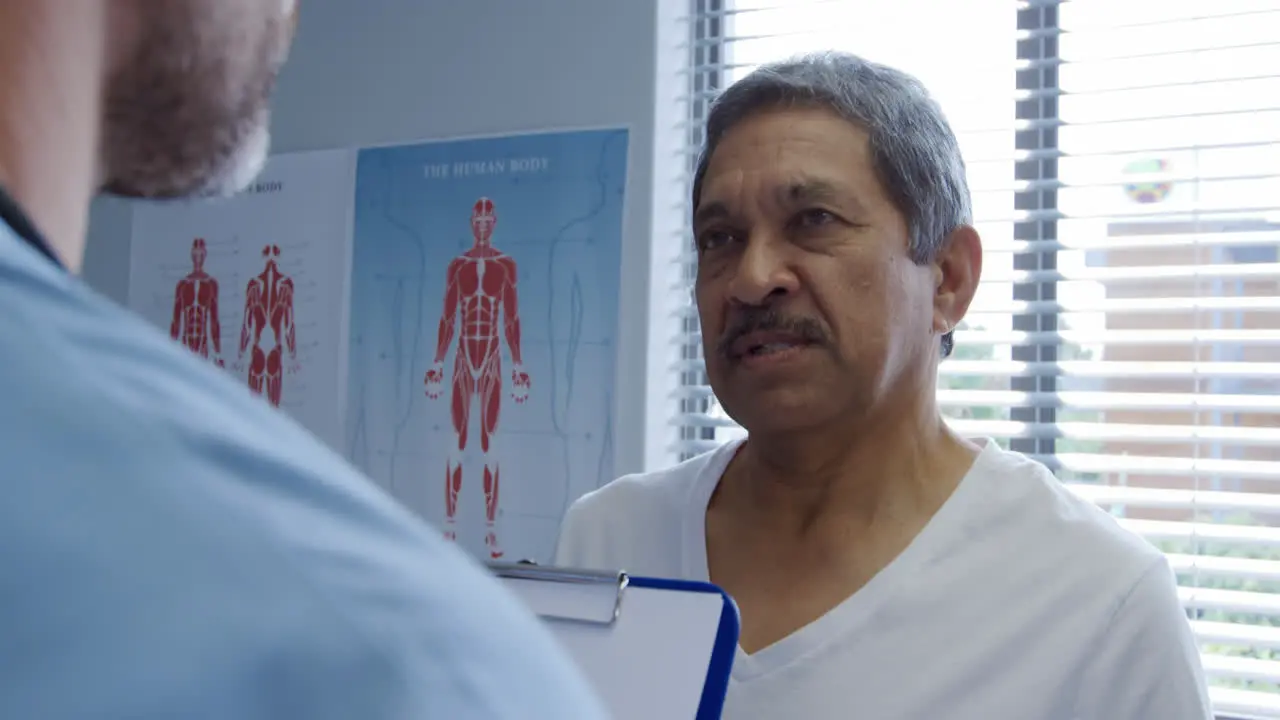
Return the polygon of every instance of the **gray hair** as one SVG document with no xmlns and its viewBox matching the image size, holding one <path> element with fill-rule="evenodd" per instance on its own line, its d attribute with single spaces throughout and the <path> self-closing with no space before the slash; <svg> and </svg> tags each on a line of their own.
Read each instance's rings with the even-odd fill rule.
<svg viewBox="0 0 1280 720">
<path fill-rule="evenodd" d="M 694 177 L 692 193 L 693 209 L 697 208 L 710 159 L 721 140 L 737 124 L 763 110 L 785 107 L 825 107 L 868 132 L 874 173 L 908 224 L 910 256 L 919 265 L 933 261 L 952 231 L 972 222 L 971 198 L 958 142 L 940 107 L 920 81 L 907 73 L 845 53 L 822 52 L 760 67 L 725 90 L 713 101 L 706 124 L 705 140 Z M 949 356 L 954 340 L 950 331 L 942 337 L 942 356 Z"/>
</svg>

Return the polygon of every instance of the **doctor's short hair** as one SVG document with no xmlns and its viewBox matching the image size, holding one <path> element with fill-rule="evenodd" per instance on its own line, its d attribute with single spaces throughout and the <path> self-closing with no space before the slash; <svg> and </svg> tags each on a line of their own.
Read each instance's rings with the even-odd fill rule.
<svg viewBox="0 0 1280 720">
<path fill-rule="evenodd" d="M 874 173 L 908 224 L 910 258 L 919 265 L 933 262 L 952 230 L 972 223 L 972 201 L 958 142 L 940 107 L 920 81 L 907 73 L 845 53 L 822 52 L 761 66 L 725 90 L 712 103 L 706 123 L 705 138 L 693 181 L 692 206 L 696 211 L 709 161 L 722 138 L 738 124 L 761 111 L 792 107 L 815 107 L 828 109 L 868 133 Z M 949 356 L 954 346 L 953 331 L 941 337 L 941 356 Z"/>
</svg>

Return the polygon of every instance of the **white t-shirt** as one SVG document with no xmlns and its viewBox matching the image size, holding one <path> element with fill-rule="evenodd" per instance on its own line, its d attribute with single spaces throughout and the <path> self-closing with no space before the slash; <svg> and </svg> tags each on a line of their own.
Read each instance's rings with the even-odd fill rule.
<svg viewBox="0 0 1280 720">
<path fill-rule="evenodd" d="M 857 592 L 814 622 L 755 654 L 737 651 L 724 713 L 725 720 L 835 719 L 855 717 L 870 720 L 990 720 L 1205 720 L 1212 717 L 1198 652 L 1168 564 L 1157 550 L 1060 484 L 1044 466 L 988 441 L 958 488 L 907 549 Z M 664 471 L 623 477 L 577 500 L 565 517 L 556 559 L 557 565 L 706 581 L 708 573 L 704 526 L 708 500 L 740 443 L 733 443 Z"/>
</svg>

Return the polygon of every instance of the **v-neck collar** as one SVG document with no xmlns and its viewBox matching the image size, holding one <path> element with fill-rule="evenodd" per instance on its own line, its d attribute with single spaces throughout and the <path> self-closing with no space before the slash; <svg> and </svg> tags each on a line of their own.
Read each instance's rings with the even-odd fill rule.
<svg viewBox="0 0 1280 720">
<path fill-rule="evenodd" d="M 748 655 L 740 646 L 736 649 L 732 679 L 739 682 L 751 680 L 787 667 L 864 625 L 892 595 L 892 590 L 914 575 L 939 548 L 946 548 L 946 539 L 963 521 L 978 489 L 973 480 L 1000 450 L 992 440 L 985 439 L 981 450 L 970 468 L 950 496 L 908 546 L 857 591 L 811 622 L 765 648 Z M 729 464 L 745 442 L 745 438 L 728 443 L 717 450 L 692 488 L 684 530 L 684 573 L 689 579 L 710 582 L 706 535 L 706 515 L 710 499 Z"/>
</svg>

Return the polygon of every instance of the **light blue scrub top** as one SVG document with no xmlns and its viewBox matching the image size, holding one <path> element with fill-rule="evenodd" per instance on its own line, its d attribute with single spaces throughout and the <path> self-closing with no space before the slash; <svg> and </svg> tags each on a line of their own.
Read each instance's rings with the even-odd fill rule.
<svg viewBox="0 0 1280 720">
<path fill-rule="evenodd" d="M 0 716 L 16 720 L 507 720 L 604 718 L 603 709 L 543 627 L 488 574 L 287 417 L 144 322 L 100 296 L 38 251 L 39 239 L 19 237 L 13 217 L 0 230 Z"/>
</svg>

